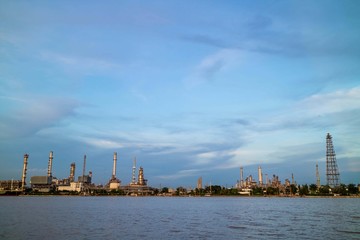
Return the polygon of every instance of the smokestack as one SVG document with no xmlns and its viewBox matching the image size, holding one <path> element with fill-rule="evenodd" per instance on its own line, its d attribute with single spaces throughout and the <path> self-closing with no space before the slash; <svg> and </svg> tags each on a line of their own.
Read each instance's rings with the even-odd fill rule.
<svg viewBox="0 0 360 240">
<path fill-rule="evenodd" d="M 113 159 L 113 166 L 112 179 L 115 179 L 116 177 L 116 170 L 117 156 L 117 152 L 114 152 Z"/>
<path fill-rule="evenodd" d="M 74 182 L 75 176 L 75 163 L 71 163 L 70 171 L 70 175 L 69 180 L 70 178 L 70 182 Z"/>
<path fill-rule="evenodd" d="M 258 168 L 258 175 L 259 181 L 259 185 L 262 185 L 263 183 L 263 179 L 261 178 L 263 178 L 262 174 L 262 170 L 260 166 Z"/>
<path fill-rule="evenodd" d="M 84 155 L 83 171 L 82 174 L 82 182 L 84 182 L 85 173 L 86 161 L 86 155 Z"/>
<path fill-rule="evenodd" d="M 48 177 L 52 177 L 52 167 L 53 155 L 53 151 L 50 151 L 49 155 L 48 168 Z"/>
<path fill-rule="evenodd" d="M 21 187 L 23 192 L 25 190 L 26 180 L 27 167 L 28 159 L 29 155 L 27 154 L 25 154 L 24 157 L 23 169 L 22 178 L 22 185 Z"/>
</svg>

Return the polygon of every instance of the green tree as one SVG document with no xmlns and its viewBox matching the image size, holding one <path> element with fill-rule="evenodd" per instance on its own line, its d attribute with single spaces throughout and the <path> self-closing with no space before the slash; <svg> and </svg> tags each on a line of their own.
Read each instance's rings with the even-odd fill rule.
<svg viewBox="0 0 360 240">
<path fill-rule="evenodd" d="M 179 195 L 177 196 L 181 195 L 185 195 L 187 192 L 187 190 L 183 187 L 178 187 L 176 190 L 176 195 Z"/>
<path fill-rule="evenodd" d="M 315 184 L 311 184 L 309 187 L 309 189 L 311 193 L 312 194 L 316 194 L 317 190 L 317 185 Z"/>
<path fill-rule="evenodd" d="M 266 190 L 268 195 L 278 195 L 279 193 L 279 188 L 269 187 L 268 186 Z"/>
<path fill-rule="evenodd" d="M 345 184 L 341 184 L 340 186 L 334 188 L 333 191 L 336 195 L 337 194 L 344 196 L 348 195 L 347 186 Z"/>
<path fill-rule="evenodd" d="M 291 192 L 294 196 L 297 192 L 297 186 L 295 184 L 291 184 L 290 186 Z"/>
<path fill-rule="evenodd" d="M 330 191 L 330 187 L 327 185 L 323 186 L 321 186 L 319 190 L 319 193 L 322 195 L 329 195 Z"/>
<path fill-rule="evenodd" d="M 253 188 L 253 195 L 263 195 L 263 188 L 261 187 L 257 187 Z"/>
<path fill-rule="evenodd" d="M 300 187 L 299 193 L 301 196 L 306 195 L 310 194 L 309 193 L 309 189 L 307 184 L 303 185 Z"/>
<path fill-rule="evenodd" d="M 351 194 L 359 194 L 359 191 L 358 186 L 357 188 L 355 184 L 349 184 L 348 187 L 348 193 Z"/>
</svg>

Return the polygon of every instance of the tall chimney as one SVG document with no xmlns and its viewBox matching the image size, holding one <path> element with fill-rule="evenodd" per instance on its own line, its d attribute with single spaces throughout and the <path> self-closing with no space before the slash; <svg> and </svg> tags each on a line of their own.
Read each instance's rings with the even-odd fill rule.
<svg viewBox="0 0 360 240">
<path fill-rule="evenodd" d="M 48 174 L 47 172 L 48 177 L 52 177 L 52 165 L 53 155 L 53 151 L 50 151 L 49 155 L 48 168 Z"/>
<path fill-rule="evenodd" d="M 263 183 L 263 179 L 261 178 L 263 178 L 262 174 L 262 170 L 260 166 L 258 168 L 258 173 L 259 185 L 262 185 Z"/>
<path fill-rule="evenodd" d="M 29 155 L 27 154 L 25 154 L 24 157 L 23 169 L 22 178 L 22 184 L 21 186 L 23 192 L 25 190 L 26 180 L 27 167 L 28 159 Z"/>
<path fill-rule="evenodd" d="M 70 178 L 69 176 L 70 182 L 74 182 L 75 176 L 75 163 L 73 163 L 75 162 L 71 163 L 70 172 Z"/>
<path fill-rule="evenodd" d="M 116 177 L 116 170 L 117 156 L 117 152 L 114 152 L 113 159 L 113 166 L 112 179 L 115 179 Z"/>
</svg>

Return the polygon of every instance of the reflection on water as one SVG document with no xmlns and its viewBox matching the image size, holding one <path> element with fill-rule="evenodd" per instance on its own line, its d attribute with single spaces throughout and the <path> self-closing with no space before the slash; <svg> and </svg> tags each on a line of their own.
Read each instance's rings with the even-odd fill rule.
<svg viewBox="0 0 360 240">
<path fill-rule="evenodd" d="M 125 197 L 0 197 L 0 239 L 137 239 L 280 239 L 360 239 L 360 199 L 332 198 L 251 198 L 247 197 L 239 198 L 221 197 L 201 198 Z"/>
</svg>

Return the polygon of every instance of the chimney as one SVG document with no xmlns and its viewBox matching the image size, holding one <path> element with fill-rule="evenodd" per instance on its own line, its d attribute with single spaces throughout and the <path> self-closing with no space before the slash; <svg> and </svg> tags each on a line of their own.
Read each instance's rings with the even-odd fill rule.
<svg viewBox="0 0 360 240">
<path fill-rule="evenodd" d="M 24 157 L 23 169 L 22 178 L 22 185 L 21 187 L 23 192 L 25 190 L 26 180 L 27 167 L 28 159 L 29 155 L 27 154 L 25 154 Z"/>
<path fill-rule="evenodd" d="M 117 156 L 117 152 L 114 152 L 113 159 L 113 166 L 112 179 L 115 179 L 116 177 L 116 170 Z"/>
<path fill-rule="evenodd" d="M 52 177 L 52 167 L 53 155 L 53 151 L 50 151 L 49 155 L 48 168 L 48 177 Z"/>
</svg>

